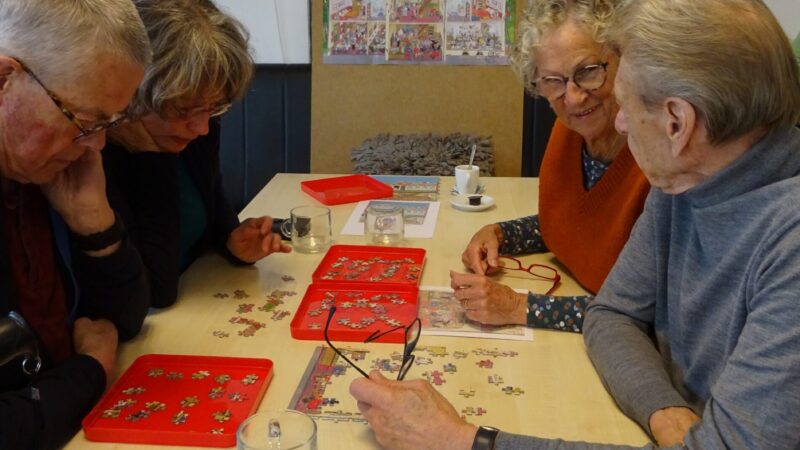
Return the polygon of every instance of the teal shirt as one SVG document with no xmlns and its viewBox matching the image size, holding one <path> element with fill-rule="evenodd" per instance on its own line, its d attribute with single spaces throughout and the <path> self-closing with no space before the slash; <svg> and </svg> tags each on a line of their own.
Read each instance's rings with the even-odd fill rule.
<svg viewBox="0 0 800 450">
<path fill-rule="evenodd" d="M 185 270 L 193 261 L 192 249 L 206 232 L 207 224 L 206 209 L 198 190 L 186 168 L 185 162 L 179 158 L 178 166 L 180 201 L 179 205 L 180 223 L 180 251 L 181 271 Z"/>
</svg>

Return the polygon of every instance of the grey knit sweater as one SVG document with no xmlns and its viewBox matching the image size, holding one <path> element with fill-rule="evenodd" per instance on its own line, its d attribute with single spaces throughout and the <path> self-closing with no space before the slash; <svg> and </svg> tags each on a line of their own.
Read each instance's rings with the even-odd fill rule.
<svg viewBox="0 0 800 450">
<path fill-rule="evenodd" d="M 623 411 L 647 430 L 650 414 L 667 406 L 688 406 L 703 418 L 685 436 L 687 449 L 800 449 L 800 129 L 792 128 L 773 132 L 726 168 L 682 195 L 668 195 L 654 188 L 628 242 L 595 301 L 587 311 L 584 334 L 588 352 L 603 381 Z M 499 433 L 496 449 L 600 449 L 625 447 L 549 440 Z"/>
</svg>

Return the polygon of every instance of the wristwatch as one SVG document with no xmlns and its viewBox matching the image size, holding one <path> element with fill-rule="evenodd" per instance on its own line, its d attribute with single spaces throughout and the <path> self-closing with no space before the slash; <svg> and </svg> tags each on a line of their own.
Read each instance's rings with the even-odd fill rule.
<svg viewBox="0 0 800 450">
<path fill-rule="evenodd" d="M 500 430 L 496 428 L 485 426 L 480 426 L 475 436 L 471 450 L 493 450 L 495 445 L 495 440 Z"/>
<path fill-rule="evenodd" d="M 125 228 L 121 219 L 115 210 L 115 220 L 112 226 L 106 230 L 88 235 L 82 235 L 69 231 L 71 245 L 81 251 L 99 251 L 121 240 L 124 236 Z"/>
</svg>

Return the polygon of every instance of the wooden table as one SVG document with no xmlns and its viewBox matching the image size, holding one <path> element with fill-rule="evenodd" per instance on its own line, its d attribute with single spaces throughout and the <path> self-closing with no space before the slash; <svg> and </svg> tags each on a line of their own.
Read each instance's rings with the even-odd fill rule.
<svg viewBox="0 0 800 450">
<path fill-rule="evenodd" d="M 273 255 L 253 266 L 233 267 L 216 254 L 206 255 L 194 263 L 181 278 L 179 302 L 173 307 L 150 314 L 140 335 L 120 348 L 117 367 L 118 376 L 139 356 L 150 353 L 259 357 L 269 358 L 275 363 L 275 376 L 259 409 L 279 409 L 287 407 L 314 349 L 325 342 L 295 340 L 290 337 L 290 317 L 280 321 L 271 321 L 266 313 L 259 319 L 268 325 L 252 337 L 241 337 L 232 332 L 229 338 L 216 338 L 212 331 L 229 327 L 228 319 L 236 314 L 234 301 L 219 301 L 212 293 L 242 289 L 258 299 L 276 289 L 294 289 L 298 295 L 286 299 L 286 308 L 294 312 L 322 255 L 292 253 Z M 581 334 L 536 330 L 533 342 L 523 342 L 424 336 L 424 345 L 444 345 L 465 350 L 490 347 L 519 353 L 502 370 L 518 385 L 524 386 L 525 392 L 484 417 L 467 417 L 472 423 L 496 426 L 506 431 L 572 440 L 638 445 L 647 443 L 647 437 L 639 427 L 620 412 L 598 378 L 586 354 Z M 459 256 L 472 234 L 482 225 L 532 214 L 537 211 L 538 178 L 483 178 L 488 194 L 496 199 L 496 207 L 480 212 L 458 212 L 449 203 L 449 193 L 454 181 L 452 177 L 443 177 L 441 184 L 441 207 L 434 239 L 407 239 L 405 245 L 427 249 L 427 259 L 422 280 L 422 285 L 449 286 L 449 270 L 464 271 Z M 299 181 L 326 177 L 318 174 L 278 174 L 242 212 L 241 218 L 265 215 L 287 217 L 290 209 L 299 204 L 319 204 L 300 190 Z M 338 449 L 377 448 L 368 426 L 358 423 L 336 423 L 319 421 L 318 441 L 319 450 Z M 335 244 L 364 244 L 364 237 L 338 235 L 355 205 L 331 206 Z M 81 431 L 66 448 L 72 449 L 99 448 L 160 448 L 164 447 L 88 442 Z M 523 277 L 504 276 L 501 281 L 513 287 L 543 292 L 548 286 Z M 585 293 L 566 275 L 557 293 L 564 295 Z M 545 263 L 558 266 L 551 254 L 525 256 L 523 261 Z M 462 367 L 458 376 L 486 379 L 477 368 Z M 374 344 L 370 349 L 395 348 L 398 344 Z M 465 401 L 459 396 L 447 395 L 456 407 Z M 413 367 L 408 377 L 419 376 L 420 368 Z M 283 282 L 282 275 L 291 275 L 295 281 Z M 492 385 L 475 381 L 479 390 Z M 343 402 L 353 401 L 346 395 L 338 399 Z"/>
</svg>

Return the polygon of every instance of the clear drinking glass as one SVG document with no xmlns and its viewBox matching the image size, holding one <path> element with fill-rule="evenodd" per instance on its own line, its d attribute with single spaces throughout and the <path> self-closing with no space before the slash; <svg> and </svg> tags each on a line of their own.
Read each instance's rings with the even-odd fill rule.
<svg viewBox="0 0 800 450">
<path fill-rule="evenodd" d="M 325 251 L 331 245 L 332 239 L 331 214 L 330 209 L 322 206 L 299 206 L 294 208 L 290 212 L 290 219 L 281 223 L 281 231 L 285 234 L 290 235 L 293 248 L 297 251 L 303 253 L 316 253 Z"/>
<path fill-rule="evenodd" d="M 311 417 L 299 411 L 293 410 L 271 410 L 256 413 L 242 422 L 237 431 L 237 450 L 317 450 L 316 438 L 317 428 L 316 424 Z"/>
<path fill-rule="evenodd" d="M 364 224 L 365 224 L 365 235 L 368 244 L 387 245 L 399 245 L 404 240 L 404 224 L 403 207 L 384 204 L 372 204 L 367 207 Z"/>
</svg>

